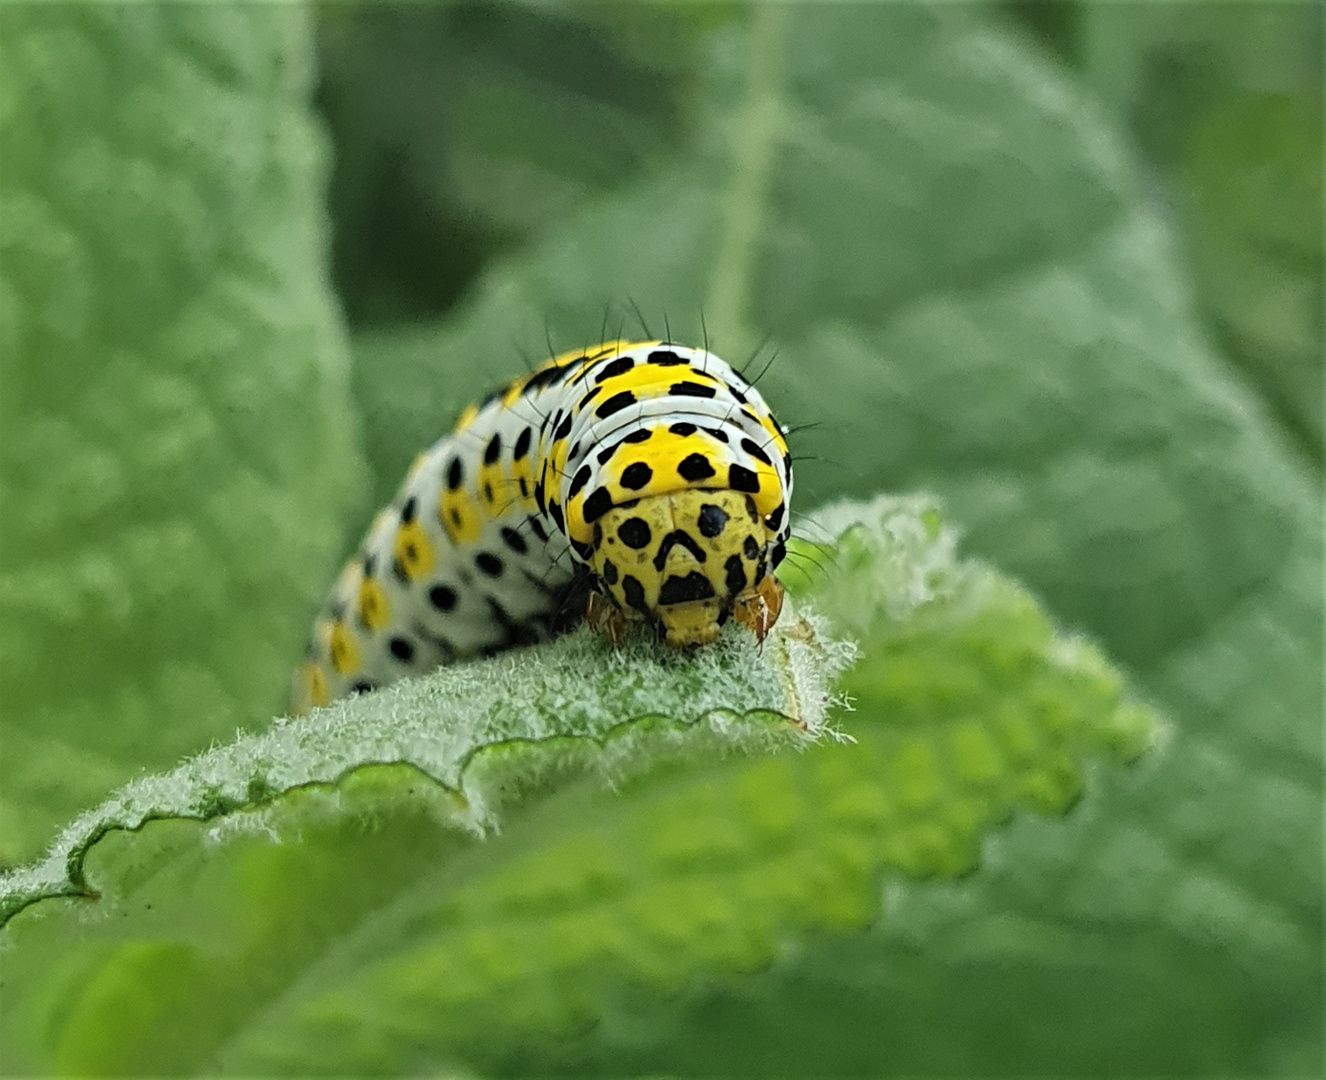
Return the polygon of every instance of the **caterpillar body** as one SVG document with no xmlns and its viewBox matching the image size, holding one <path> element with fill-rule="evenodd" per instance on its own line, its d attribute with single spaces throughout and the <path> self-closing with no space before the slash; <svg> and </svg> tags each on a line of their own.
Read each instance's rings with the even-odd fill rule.
<svg viewBox="0 0 1326 1080">
<path fill-rule="evenodd" d="M 541 639 L 580 616 L 619 643 L 633 622 L 652 623 L 671 646 L 711 643 L 732 617 L 763 639 L 782 606 L 782 588 L 774 575 L 788 540 L 793 470 L 784 432 L 754 386 L 709 351 L 667 343 L 615 341 L 560 355 L 466 409 L 451 432 L 417 457 L 392 503 L 377 515 L 358 553 L 345 566 L 316 622 L 306 661 L 295 675 L 294 704 L 298 712 L 450 662 Z"/>
</svg>

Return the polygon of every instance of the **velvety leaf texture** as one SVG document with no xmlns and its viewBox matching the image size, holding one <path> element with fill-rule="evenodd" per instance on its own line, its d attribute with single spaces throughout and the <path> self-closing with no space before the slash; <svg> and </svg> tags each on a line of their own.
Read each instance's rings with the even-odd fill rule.
<svg viewBox="0 0 1326 1080">
<path fill-rule="evenodd" d="M 0 495 L 0 678 L 4 749 L 0 764 L 0 863 L 32 858 L 67 818 L 143 768 L 160 768 L 277 710 L 311 605 L 341 544 L 342 513 L 360 478 L 343 334 L 324 282 L 323 146 L 309 116 L 310 44 L 306 13 L 295 7 L 7 4 L 0 14 L 0 297 L 5 327 L 0 359 Z"/>
<path fill-rule="evenodd" d="M 503 761 L 515 762 L 516 791 L 546 773 L 576 770 L 587 755 L 607 771 L 652 754 L 639 748 L 698 742 L 742 746 L 771 740 L 773 732 L 797 730 L 810 739 L 823 733 L 831 683 L 855 652 L 849 643 L 823 640 L 812 625 L 790 613 L 763 646 L 735 632 L 694 659 L 643 641 L 618 652 L 584 629 L 537 651 L 441 669 L 426 678 L 407 681 L 361 699 L 347 699 L 294 721 L 278 720 L 271 729 L 199 755 L 168 774 L 138 779 L 64 830 L 41 864 L 0 876 L 0 921 L 38 900 L 59 895 L 95 896 L 82 870 L 85 852 L 109 831 L 135 831 L 150 821 L 166 818 L 210 819 L 310 785 L 334 783 L 350 771 L 381 763 L 406 763 L 452 794 L 455 825 L 480 833 L 494 826 L 506 779 Z"/>
<path fill-rule="evenodd" d="M 921 487 L 942 494 L 973 549 L 1027 580 L 1070 624 L 1085 627 L 1125 663 L 1176 721 L 1171 751 L 1130 776 L 1109 781 L 1099 812 L 1077 814 L 1062 831 L 1019 825 L 1002 841 L 996 864 L 949 891 L 909 890 L 868 943 L 791 956 L 772 974 L 679 1008 L 674 1027 L 588 1036 L 582 1058 L 605 1070 L 694 1071 L 737 1060 L 762 1073 L 907 1071 L 1289 1072 L 1316 1069 L 1322 1051 L 1322 826 L 1321 503 L 1318 476 L 1296 437 L 1204 333 L 1165 218 L 1149 201 L 1124 144 L 1049 64 L 960 11 L 893 6 L 807 5 L 758 7 L 748 35 L 718 36 L 708 98 L 715 151 L 584 213 L 525 256 L 492 272 L 458 320 L 361 342 L 357 379 L 371 425 L 369 451 L 381 484 L 400 472 L 436 408 L 458 407 L 521 336 L 534 353 L 546 330 L 556 348 L 594 339 L 605 306 L 638 297 L 654 331 L 699 340 L 739 361 L 771 334 L 752 371 L 778 352 L 761 386 L 786 421 L 822 424 L 799 441 L 798 499 Z M 403 393 L 443 358 L 451 378 L 426 402 Z"/>
<path fill-rule="evenodd" d="M 787 614 L 761 649 L 736 626 L 694 663 L 642 640 L 618 654 L 585 632 L 516 656 L 460 666 L 326 710 L 196 759 L 169 776 L 137 782 L 90 819 L 133 828 L 85 832 L 80 877 L 88 897 L 39 900 L 10 919 L 2 1052 L 9 1071 L 298 1073 L 401 1072 L 452 1066 L 531 1069 L 556 1058 L 556 1039 L 605 1014 L 645 1024 L 665 997 L 705 976 L 726 977 L 768 964 L 796 931 L 860 929 L 877 914 L 880 870 L 908 879 L 958 876 L 979 864 L 982 839 L 1021 810 L 1059 816 L 1081 797 L 1090 761 L 1129 762 L 1154 740 L 1156 717 L 1124 696 L 1119 678 L 1090 645 L 1060 636 L 1025 591 L 985 567 L 954 559 L 954 538 L 929 500 L 879 500 L 829 509 L 825 525 L 839 541 L 813 553 L 828 568 L 790 577 L 796 595 L 860 637 L 864 649 L 848 685 L 856 700 L 836 739 L 823 735 L 827 683 L 850 654 Z M 722 756 L 717 750 L 773 749 L 798 741 L 801 753 Z M 501 821 L 501 833 L 478 842 L 469 829 Z M 232 794 L 200 802 L 207 781 Z"/>
</svg>

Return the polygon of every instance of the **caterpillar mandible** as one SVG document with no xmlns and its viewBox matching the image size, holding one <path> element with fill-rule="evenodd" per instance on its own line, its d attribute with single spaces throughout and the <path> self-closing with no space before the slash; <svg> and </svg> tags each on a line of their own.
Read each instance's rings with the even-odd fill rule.
<svg viewBox="0 0 1326 1080">
<path fill-rule="evenodd" d="M 661 342 L 614 341 L 560 355 L 470 405 L 451 432 L 417 457 L 392 503 L 377 515 L 359 551 L 345 566 L 316 622 L 306 661 L 295 675 L 294 706 L 300 711 L 454 661 L 544 638 L 572 618 L 583 617 L 619 645 L 632 623 L 652 623 L 673 647 L 713 642 L 729 617 L 747 626 L 762 640 L 781 610 L 783 590 L 773 573 L 785 555 L 793 477 L 785 433 L 752 383 L 710 351 Z"/>
</svg>

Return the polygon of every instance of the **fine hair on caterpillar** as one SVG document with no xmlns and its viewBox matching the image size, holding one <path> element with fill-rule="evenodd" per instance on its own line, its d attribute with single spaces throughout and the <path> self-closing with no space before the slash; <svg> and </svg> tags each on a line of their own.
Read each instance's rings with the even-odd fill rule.
<svg viewBox="0 0 1326 1080">
<path fill-rule="evenodd" d="M 466 407 L 450 432 L 416 457 L 393 501 L 376 516 L 357 554 L 347 563 L 316 621 L 308 655 L 295 680 L 295 707 L 302 710 L 445 664 L 544 638 L 583 619 L 618 643 L 635 624 L 651 625 L 670 646 L 689 647 L 711 643 L 730 619 L 762 639 L 778 619 L 784 593 L 776 575 L 791 533 L 792 457 L 784 430 L 753 383 L 708 349 L 708 331 L 701 319 L 704 348 L 675 343 L 665 316 L 665 339 L 655 339 L 632 301 L 646 339 L 616 338 L 558 354 L 548 339 L 550 358 Z"/>
</svg>

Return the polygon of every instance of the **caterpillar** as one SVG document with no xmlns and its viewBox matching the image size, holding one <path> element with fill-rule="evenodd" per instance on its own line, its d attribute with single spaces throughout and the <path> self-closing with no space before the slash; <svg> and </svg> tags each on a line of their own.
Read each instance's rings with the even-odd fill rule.
<svg viewBox="0 0 1326 1080">
<path fill-rule="evenodd" d="M 357 554 L 346 564 L 317 619 L 305 662 L 296 673 L 293 704 L 299 712 L 445 664 L 539 640 L 582 618 L 619 645 L 633 624 L 648 623 L 673 647 L 708 644 L 731 617 L 763 638 L 778 617 L 784 592 L 773 572 L 785 556 L 793 477 L 785 433 L 753 385 L 712 352 L 661 341 L 618 341 L 562 354 L 490 393 L 464 411 L 452 431 L 415 459 L 393 501 L 376 516 Z"/>
</svg>

